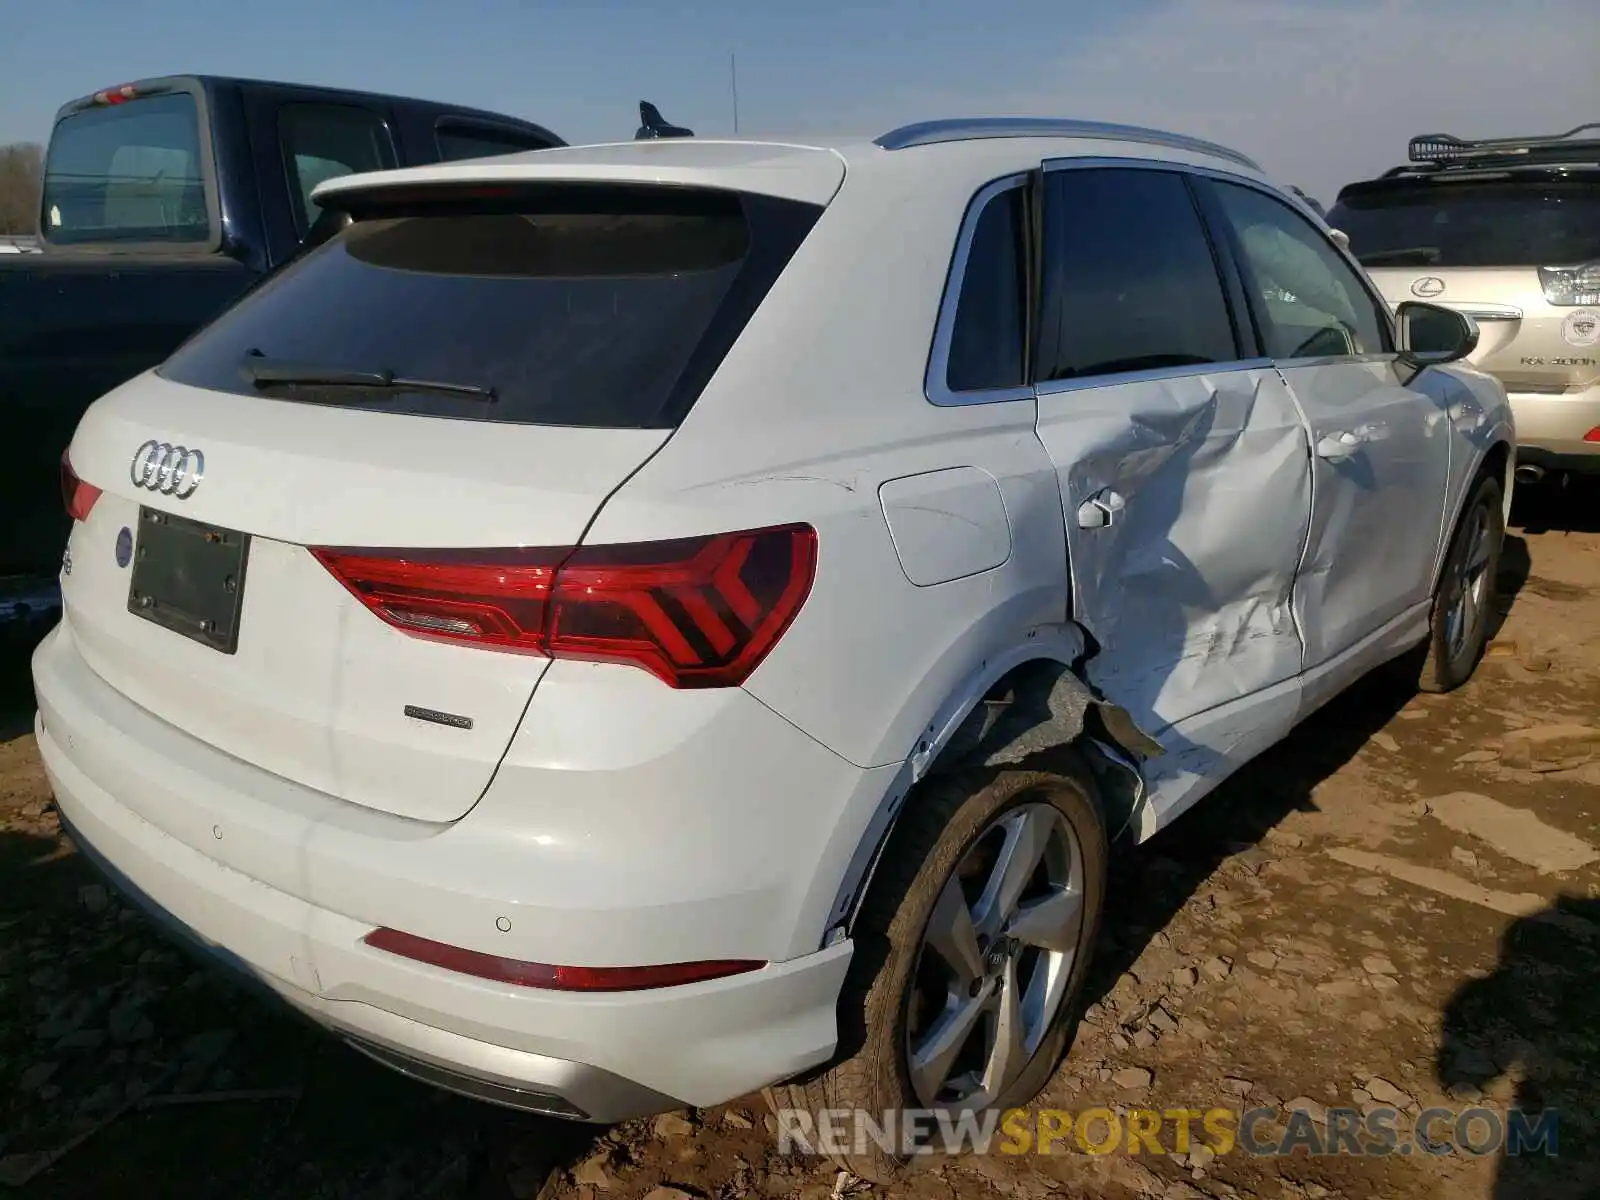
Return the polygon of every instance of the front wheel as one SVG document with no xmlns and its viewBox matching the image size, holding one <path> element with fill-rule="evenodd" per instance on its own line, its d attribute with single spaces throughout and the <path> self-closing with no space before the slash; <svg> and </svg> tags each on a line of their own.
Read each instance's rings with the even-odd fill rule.
<svg viewBox="0 0 1600 1200">
<path fill-rule="evenodd" d="M 853 934 L 856 952 L 840 1006 L 841 1054 L 829 1068 L 805 1081 L 770 1090 L 769 1102 L 815 1120 L 826 1110 L 853 1110 L 874 1122 L 903 1121 L 907 1109 L 931 1111 L 934 1136 L 940 1118 L 1028 1104 L 1048 1082 L 1062 1054 L 1099 926 L 1108 859 L 1105 827 L 1089 773 L 1069 751 L 1055 770 L 982 772 L 938 780 L 916 795 L 893 832 Z M 844 1146 L 818 1147 L 851 1172 L 873 1182 L 888 1182 L 902 1171 L 908 1158 L 904 1142 L 884 1148 L 848 1129 Z"/>
<path fill-rule="evenodd" d="M 1485 473 L 1476 480 L 1457 524 L 1434 596 L 1427 653 L 1418 678 L 1418 688 L 1424 692 L 1443 693 L 1460 686 L 1471 676 L 1482 655 L 1489 636 L 1495 593 L 1495 583 L 1504 535 L 1503 493 L 1494 475 Z"/>
</svg>

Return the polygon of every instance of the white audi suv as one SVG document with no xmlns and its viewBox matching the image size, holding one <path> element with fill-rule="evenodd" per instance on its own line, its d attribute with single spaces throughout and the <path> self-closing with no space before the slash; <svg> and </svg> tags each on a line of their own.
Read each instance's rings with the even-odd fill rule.
<svg viewBox="0 0 1600 1200">
<path fill-rule="evenodd" d="M 339 179 L 321 186 L 322 238 L 157 367 L 101 398 L 81 421 L 62 467 L 73 527 L 62 569 L 63 619 L 34 656 L 38 742 L 66 829 L 118 885 L 207 949 L 378 1059 L 430 1082 L 505 1104 L 599 1122 L 773 1088 L 787 1106 L 972 1110 L 1027 1102 L 1063 1052 L 1100 917 L 1108 854 L 1149 837 L 1366 670 L 1401 659 L 1437 691 L 1465 681 L 1484 646 L 1515 439 L 1501 386 L 1458 361 L 1477 339 L 1471 318 L 1418 303 L 1391 311 L 1312 210 L 1233 150 L 1156 130 L 1042 119 L 931 122 L 856 141 L 666 140 L 574 148 Z M 853 1168 L 883 1178 L 898 1156 L 875 1148 Z"/>
</svg>

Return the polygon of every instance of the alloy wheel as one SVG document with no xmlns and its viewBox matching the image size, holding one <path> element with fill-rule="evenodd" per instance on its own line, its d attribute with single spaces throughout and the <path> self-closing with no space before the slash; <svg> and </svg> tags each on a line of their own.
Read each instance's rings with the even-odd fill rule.
<svg viewBox="0 0 1600 1200">
<path fill-rule="evenodd" d="M 1457 661 L 1469 647 L 1486 615 L 1489 590 L 1488 567 L 1491 555 L 1491 520 L 1483 505 L 1477 505 L 1469 516 L 1463 539 L 1465 550 L 1459 559 L 1451 584 L 1445 627 L 1445 644 L 1451 662 Z"/>
<path fill-rule="evenodd" d="M 1047 802 L 1029 802 L 999 814 L 968 848 L 942 890 L 925 929 L 907 1001 L 907 1075 L 923 1108 L 980 1109 L 995 1104 L 1033 1059 L 1061 1008 L 1081 945 L 1084 911 L 1084 860 L 1078 839 L 1061 811 Z"/>
</svg>

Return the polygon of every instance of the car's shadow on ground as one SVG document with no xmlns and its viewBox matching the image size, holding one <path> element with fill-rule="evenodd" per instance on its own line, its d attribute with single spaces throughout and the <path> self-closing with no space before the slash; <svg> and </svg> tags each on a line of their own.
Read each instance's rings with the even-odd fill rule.
<svg viewBox="0 0 1600 1200">
<path fill-rule="evenodd" d="M 1300 725 L 1289 737 L 1247 765 L 1166 830 L 1112 864 L 1101 939 L 1079 1009 L 1103 1000 L 1159 934 L 1233 856 L 1255 848 L 1293 811 L 1315 811 L 1315 788 L 1345 765 L 1415 697 L 1416 654 L 1370 674 Z M 1530 563 L 1526 541 L 1508 534 L 1501 557 L 1490 636 L 1500 631 L 1529 575 Z"/>
<path fill-rule="evenodd" d="M 1233 856 L 1256 847 L 1290 812 L 1315 810 L 1314 789 L 1356 755 L 1375 733 L 1384 728 L 1416 693 L 1401 674 L 1378 670 L 1332 701 L 1279 744 L 1243 768 L 1166 830 L 1113 863 L 1100 942 L 1084 994 L 1085 1007 L 1105 998 L 1151 942 Z"/>
<path fill-rule="evenodd" d="M 1564 895 L 1547 909 L 1514 922 L 1503 935 L 1495 971 L 1463 981 L 1446 1007 L 1435 1072 L 1441 1086 L 1469 1096 L 1507 1075 L 1516 1080 L 1511 1109 L 1502 1119 L 1505 1141 L 1499 1151 L 1493 1200 L 1586 1200 L 1600 1194 L 1600 1156 L 1595 1135 L 1600 1126 L 1600 1091 L 1593 1082 L 1600 1071 L 1600 1032 L 1596 1032 L 1600 899 Z M 1486 1122 L 1475 1137 L 1493 1132 Z"/>
<path fill-rule="evenodd" d="M 530 1117 L 437 1091 L 379 1066 L 182 950 L 107 890 L 94 870 L 60 838 L 11 831 L 0 833 L 0 977 L 9 983 L 0 1012 L 0 1174 L 24 1198 L 213 1197 L 480 1197 L 484 1200 L 533 1195 L 552 1169 L 582 1157 L 601 1129 Z M 33 1157 L 61 1152 L 52 1164 Z M 93 1140 L 72 1144 L 89 1129 Z"/>
<path fill-rule="evenodd" d="M 1567 475 L 1562 477 L 1548 478 L 1536 484 L 1515 485 L 1510 525 L 1529 534 L 1542 534 L 1552 532 L 1600 533 L 1600 475 L 1581 476 Z"/>
</svg>

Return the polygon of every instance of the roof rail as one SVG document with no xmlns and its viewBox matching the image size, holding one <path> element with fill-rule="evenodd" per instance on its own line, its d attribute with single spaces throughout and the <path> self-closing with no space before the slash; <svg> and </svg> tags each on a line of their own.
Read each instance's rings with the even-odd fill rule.
<svg viewBox="0 0 1600 1200">
<path fill-rule="evenodd" d="M 1438 163 L 1425 163 L 1423 164 L 1404 164 L 1385 170 L 1380 178 L 1387 179 L 1408 176 L 1426 176 L 1434 174 L 1441 169 Z"/>
<path fill-rule="evenodd" d="M 1600 121 L 1581 125 L 1561 134 L 1510 137 L 1470 140 L 1443 133 L 1421 135 L 1411 138 L 1408 145 L 1408 157 L 1411 162 L 1440 164 L 1473 159 L 1544 156 L 1548 153 L 1593 152 L 1600 154 Z M 1585 138 L 1579 136 L 1588 131 L 1596 131 L 1596 136 Z"/>
<path fill-rule="evenodd" d="M 875 144 L 887 150 L 897 150 L 920 146 L 961 141 L 1000 138 L 1041 137 L 1094 139 L 1145 143 L 1222 158 L 1259 172 L 1259 165 L 1238 151 L 1201 139 L 1145 127 L 1081 120 L 1026 117 L 1006 117 L 935 120 L 898 127 L 874 139 Z"/>
</svg>

